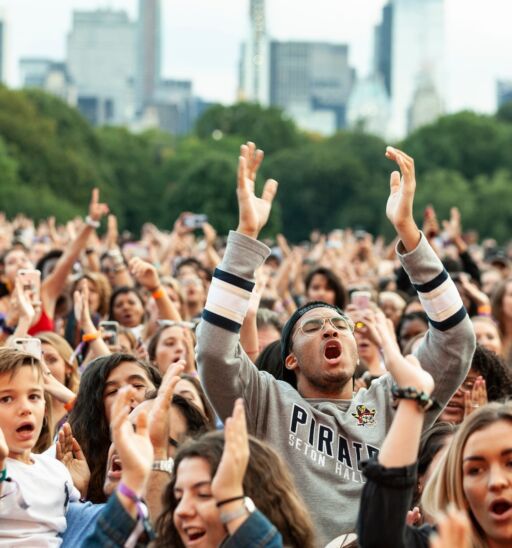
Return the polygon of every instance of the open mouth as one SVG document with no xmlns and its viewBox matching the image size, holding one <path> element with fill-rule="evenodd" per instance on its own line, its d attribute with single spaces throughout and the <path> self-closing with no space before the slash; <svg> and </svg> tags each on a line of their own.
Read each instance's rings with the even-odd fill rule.
<svg viewBox="0 0 512 548">
<path fill-rule="evenodd" d="M 27 440 L 32 438 L 35 430 L 35 428 L 34 424 L 30 423 L 23 423 L 23 424 L 19 426 L 16 430 L 16 432 L 18 436 L 21 440 Z"/>
<path fill-rule="evenodd" d="M 512 507 L 512 503 L 504 499 L 500 499 L 493 502 L 490 506 L 490 513 L 496 518 L 504 517 L 506 518 L 505 514 L 508 514 Z"/>
<path fill-rule="evenodd" d="M 121 478 L 122 470 L 122 464 L 118 456 L 114 457 L 111 463 L 110 468 L 108 472 L 108 477 L 112 480 L 116 480 Z"/>
<path fill-rule="evenodd" d="M 204 529 L 196 528 L 187 528 L 185 531 L 188 540 L 187 544 L 193 544 L 199 541 L 205 536 L 206 532 Z"/>
<path fill-rule="evenodd" d="M 342 351 L 340 343 L 335 340 L 327 342 L 324 348 L 324 355 L 327 360 L 337 360 L 341 355 Z"/>
</svg>

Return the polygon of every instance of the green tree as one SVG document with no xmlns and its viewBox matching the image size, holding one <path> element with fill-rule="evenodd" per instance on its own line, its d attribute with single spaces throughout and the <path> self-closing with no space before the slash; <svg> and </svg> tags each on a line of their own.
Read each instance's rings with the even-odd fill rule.
<svg viewBox="0 0 512 548">
<path fill-rule="evenodd" d="M 268 155 L 285 148 L 297 146 L 303 139 L 299 133 L 293 121 L 286 116 L 281 109 L 273 107 L 265 108 L 253 103 L 239 103 L 232 106 L 215 105 L 206 110 L 196 123 L 196 133 L 202 140 L 218 135 L 219 138 L 223 136 L 237 136 L 243 141 L 254 141 L 257 145 L 262 147 Z"/>
</svg>

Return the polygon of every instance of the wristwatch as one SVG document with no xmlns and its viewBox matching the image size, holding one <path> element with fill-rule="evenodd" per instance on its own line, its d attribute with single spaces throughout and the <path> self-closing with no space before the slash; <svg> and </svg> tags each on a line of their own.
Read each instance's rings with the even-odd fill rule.
<svg viewBox="0 0 512 548">
<path fill-rule="evenodd" d="M 252 514 L 256 509 L 255 505 L 251 498 L 247 497 L 243 497 L 243 505 L 237 510 L 230 512 L 220 512 L 220 518 L 221 522 L 225 525 L 232 521 L 241 517 L 246 514 Z"/>
<path fill-rule="evenodd" d="M 156 460 L 154 461 L 152 466 L 152 470 L 161 471 L 167 472 L 170 476 L 172 474 L 174 465 L 174 460 L 171 458 L 164 460 Z"/>
</svg>

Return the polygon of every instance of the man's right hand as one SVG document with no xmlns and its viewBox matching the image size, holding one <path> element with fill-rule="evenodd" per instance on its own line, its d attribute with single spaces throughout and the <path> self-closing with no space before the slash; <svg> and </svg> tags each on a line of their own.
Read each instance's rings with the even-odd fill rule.
<svg viewBox="0 0 512 548">
<path fill-rule="evenodd" d="M 263 159 L 263 151 L 257 150 L 254 143 L 248 141 L 247 145 L 242 145 L 239 159 L 238 174 L 237 196 L 239 208 L 239 223 L 237 231 L 253 238 L 257 238 L 260 231 L 268 220 L 273 200 L 277 190 L 278 183 L 272 179 L 267 180 L 264 186 L 261 198 L 256 197 L 254 190 L 257 171 Z"/>
</svg>

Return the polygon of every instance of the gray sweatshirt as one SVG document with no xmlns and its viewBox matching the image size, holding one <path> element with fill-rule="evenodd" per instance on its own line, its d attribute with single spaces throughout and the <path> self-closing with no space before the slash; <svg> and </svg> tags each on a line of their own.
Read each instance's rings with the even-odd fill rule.
<svg viewBox="0 0 512 548">
<path fill-rule="evenodd" d="M 319 545 L 323 545 L 341 534 L 354 531 L 363 481 L 361 461 L 376 455 L 389 429 L 393 416 L 390 388 L 393 382 L 389 373 L 374 381 L 369 389 L 360 389 L 351 400 L 331 400 L 305 399 L 292 387 L 257 369 L 244 352 L 239 341 L 239 330 L 246 312 L 254 281 L 254 272 L 271 252 L 263 243 L 231 231 L 223 261 L 215 273 L 203 316 L 197 332 L 197 360 L 201 379 L 207 394 L 217 413 L 223 420 L 231 414 L 236 398 L 244 398 L 249 432 L 270 443 L 287 462 L 316 526 Z M 473 330 L 456 288 L 423 235 L 420 242 L 413 252 L 401 254 L 400 243 L 397 249 L 401 262 L 417 290 L 430 321 L 429 330 L 417 352 L 421 365 L 433 375 L 436 387 L 433 395 L 443 407 L 467 375 L 475 345 Z M 440 411 L 438 407 L 427 412 L 426 428 L 433 423 Z"/>
</svg>

